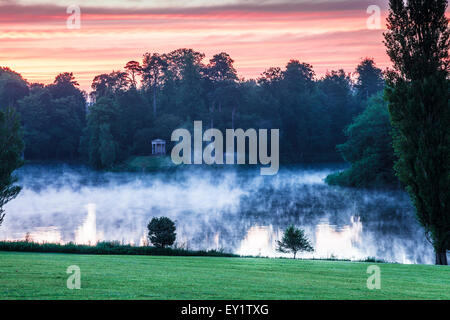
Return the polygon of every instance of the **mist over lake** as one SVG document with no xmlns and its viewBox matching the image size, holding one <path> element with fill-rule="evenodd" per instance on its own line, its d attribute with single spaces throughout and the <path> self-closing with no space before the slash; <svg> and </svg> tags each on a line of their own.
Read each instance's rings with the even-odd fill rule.
<svg viewBox="0 0 450 320">
<path fill-rule="evenodd" d="M 306 167 L 281 167 L 277 176 L 261 176 L 258 169 L 239 169 L 232 167 L 218 169 L 191 167 L 187 169 L 168 172 L 131 173 L 97 172 L 85 166 L 61 164 L 43 165 L 25 165 L 17 172 L 22 190 L 18 197 L 4 206 L 7 214 L 0 231 L 0 239 L 16 240 L 25 239 L 26 235 L 34 241 L 94 244 L 98 241 L 117 241 L 138 245 L 146 244 L 146 225 L 152 217 L 167 216 L 176 222 L 177 232 L 177 246 L 195 250 L 215 249 L 245 255 L 276 257 L 287 255 L 276 252 L 276 240 L 281 239 L 284 229 L 291 223 L 304 229 L 315 249 L 313 253 L 298 254 L 302 258 L 335 258 L 356 260 L 372 257 L 392 262 L 432 264 L 434 257 L 432 246 L 426 241 L 423 231 L 415 219 L 413 207 L 406 192 L 389 190 L 363 190 L 331 187 L 322 182 L 326 176 L 341 166 L 337 165 Z"/>
</svg>

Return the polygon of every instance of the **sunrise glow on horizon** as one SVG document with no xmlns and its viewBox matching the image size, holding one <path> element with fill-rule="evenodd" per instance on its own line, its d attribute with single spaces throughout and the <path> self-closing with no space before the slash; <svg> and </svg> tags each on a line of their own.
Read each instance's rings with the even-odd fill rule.
<svg viewBox="0 0 450 320">
<path fill-rule="evenodd" d="M 291 58 L 312 64 L 317 75 L 322 76 L 328 71 L 342 69 L 352 73 L 360 60 L 366 57 L 373 57 L 378 66 L 383 69 L 390 65 L 382 41 L 388 0 L 357 1 L 353 0 L 315 1 L 308 0 L 256 1 L 110 1 L 100 5 L 98 1 L 55 1 L 50 4 L 44 1 L 26 1 L 0 0 L 0 66 L 9 67 L 31 82 L 51 83 L 57 74 L 63 72 L 73 72 L 82 88 L 89 91 L 92 80 L 96 75 L 122 69 L 129 60 L 142 61 L 143 54 L 147 52 L 166 53 L 179 48 L 191 48 L 205 54 L 205 64 L 215 53 L 226 52 L 234 59 L 236 68 L 240 77 L 256 78 L 268 67 L 284 67 Z M 81 9 L 81 29 L 67 29 L 66 22 L 69 16 L 66 12 L 68 4 L 77 4 Z M 381 7 L 381 28 L 375 30 L 367 28 L 367 21 L 370 15 L 366 10 L 371 4 Z"/>
</svg>

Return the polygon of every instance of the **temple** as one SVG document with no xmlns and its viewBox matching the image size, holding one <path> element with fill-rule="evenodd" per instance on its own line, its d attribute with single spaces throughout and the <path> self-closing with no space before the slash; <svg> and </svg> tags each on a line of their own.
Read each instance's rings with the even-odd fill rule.
<svg viewBox="0 0 450 320">
<path fill-rule="evenodd" d="M 152 155 L 165 155 L 166 153 L 166 144 L 165 140 L 159 139 L 154 139 L 156 140 L 152 140 Z"/>
</svg>

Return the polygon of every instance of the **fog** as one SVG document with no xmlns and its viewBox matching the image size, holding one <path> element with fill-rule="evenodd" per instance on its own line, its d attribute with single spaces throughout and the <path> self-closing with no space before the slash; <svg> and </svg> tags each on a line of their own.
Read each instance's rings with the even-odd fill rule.
<svg viewBox="0 0 450 320">
<path fill-rule="evenodd" d="M 304 229 L 315 249 L 314 253 L 300 254 L 301 258 L 336 258 L 357 260 L 372 257 L 392 262 L 432 264 L 434 259 L 432 247 L 425 239 L 424 232 L 415 220 L 413 208 L 407 195 L 400 191 L 372 191 L 341 188 L 327 186 L 322 180 L 339 166 L 281 168 L 276 176 L 260 176 L 259 169 L 238 169 L 229 166 L 220 169 L 191 167 L 175 171 L 160 173 L 115 173 L 97 172 L 83 166 L 58 164 L 54 165 L 26 165 L 18 171 L 19 182 L 24 188 L 17 198 L 4 206 L 7 214 L 0 230 L 0 239 L 17 240 L 27 237 L 40 242 L 73 242 L 91 244 L 105 240 L 115 240 L 136 245 L 146 244 L 146 227 L 151 217 L 166 216 L 176 221 L 177 230 L 177 246 L 192 249 L 214 249 L 246 255 L 277 257 L 290 255 L 276 253 L 275 242 L 282 237 L 284 229 L 291 223 Z"/>
</svg>

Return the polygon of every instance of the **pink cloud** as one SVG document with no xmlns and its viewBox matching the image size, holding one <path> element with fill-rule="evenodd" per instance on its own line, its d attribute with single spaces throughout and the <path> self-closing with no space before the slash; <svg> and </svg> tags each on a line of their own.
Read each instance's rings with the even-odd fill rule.
<svg viewBox="0 0 450 320">
<path fill-rule="evenodd" d="M 368 30 L 366 26 L 368 1 L 353 1 L 327 3 L 322 2 L 294 3 L 285 3 L 263 6 L 247 5 L 220 6 L 200 8 L 178 8 L 144 9 L 93 7 L 82 8 L 82 26 L 80 30 L 67 30 L 65 8 L 57 5 L 23 6 L 8 4 L 0 7 L 0 64 L 8 66 L 21 73 L 31 81 L 51 82 L 56 74 L 65 71 L 73 71 L 84 89 L 89 89 L 93 77 L 98 74 L 122 68 L 128 60 L 140 60 L 145 52 L 166 52 L 182 47 L 190 47 L 205 53 L 209 59 L 214 53 L 225 51 L 231 55 L 241 76 L 253 79 L 270 66 L 284 66 L 289 59 L 295 58 L 312 64 L 319 75 L 328 70 L 342 68 L 352 72 L 360 59 L 367 56 L 374 57 L 379 66 L 387 66 L 389 62 L 382 43 L 382 30 Z M 385 7 L 385 0 L 379 2 Z"/>
</svg>

